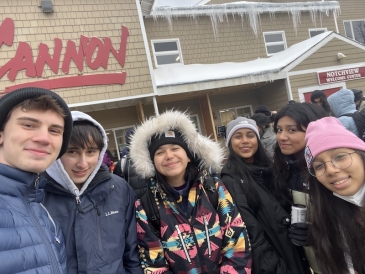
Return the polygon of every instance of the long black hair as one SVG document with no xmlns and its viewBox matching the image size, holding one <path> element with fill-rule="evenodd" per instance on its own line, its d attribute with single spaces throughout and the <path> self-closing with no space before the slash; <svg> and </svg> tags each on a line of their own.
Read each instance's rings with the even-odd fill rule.
<svg viewBox="0 0 365 274">
<path fill-rule="evenodd" d="M 254 186 L 255 182 L 261 180 L 260 176 L 264 173 L 269 173 L 271 176 L 272 170 L 272 163 L 267 155 L 266 151 L 255 133 L 258 143 L 258 148 L 254 155 L 254 162 L 251 164 L 246 161 L 235 153 L 230 142 L 228 146 L 229 150 L 229 156 L 226 164 L 227 168 L 232 170 L 234 175 L 233 175 L 236 182 L 241 182 L 240 184 L 246 196 L 249 207 L 256 211 L 260 205 L 260 199 L 258 194 Z"/>
<path fill-rule="evenodd" d="M 331 108 L 327 100 L 327 97 L 324 92 L 319 90 L 315 90 L 312 94 L 311 97 L 311 101 L 313 104 L 317 103 L 315 101 L 315 99 L 320 98 L 320 100 L 322 103 L 322 107 L 326 112 L 329 115 L 331 112 Z"/>
<path fill-rule="evenodd" d="M 333 195 L 333 193 L 325 187 L 314 177 L 310 175 L 309 184 L 309 189 L 310 201 L 308 211 L 309 222 L 311 222 L 310 237 L 317 261 L 322 274 L 344 273 L 348 273 L 348 266 L 345 257 L 345 253 L 350 257 L 356 273 L 365 273 L 365 215 L 363 209 L 340 198 Z M 356 151 L 360 156 L 364 164 L 365 162 L 365 153 L 361 151 Z"/>
<path fill-rule="evenodd" d="M 300 103 L 294 102 L 287 105 L 280 110 L 277 114 L 274 121 L 274 130 L 277 134 L 277 124 L 280 119 L 286 116 L 291 118 L 296 122 L 297 130 L 305 132 L 310 122 L 317 120 L 324 117 L 328 116 L 324 109 L 314 104 L 308 103 Z M 277 142 L 274 152 L 274 184 L 271 189 L 271 191 L 275 197 L 284 208 L 288 209 L 288 208 L 292 202 L 292 199 L 288 189 L 287 183 L 286 183 L 290 175 L 290 171 L 288 167 L 286 156 L 282 152 Z M 301 151 L 297 153 L 301 156 L 297 160 L 299 166 L 305 169 L 306 165 L 304 157 L 304 151 L 305 147 L 303 147 Z"/>
</svg>

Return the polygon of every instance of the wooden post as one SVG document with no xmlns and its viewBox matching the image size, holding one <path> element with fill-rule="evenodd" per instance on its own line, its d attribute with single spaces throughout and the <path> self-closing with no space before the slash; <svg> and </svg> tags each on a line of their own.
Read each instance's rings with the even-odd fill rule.
<svg viewBox="0 0 365 274">
<path fill-rule="evenodd" d="M 201 98 L 200 99 L 200 105 L 203 117 L 204 125 L 206 133 L 206 135 L 210 137 L 213 140 L 217 142 L 218 141 L 216 132 L 214 122 L 210 101 L 209 94 L 205 94 L 205 96 Z"/>
</svg>

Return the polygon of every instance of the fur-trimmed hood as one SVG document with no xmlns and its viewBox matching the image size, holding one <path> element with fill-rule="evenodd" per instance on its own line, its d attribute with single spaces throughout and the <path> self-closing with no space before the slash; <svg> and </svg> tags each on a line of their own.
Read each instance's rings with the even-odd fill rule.
<svg viewBox="0 0 365 274">
<path fill-rule="evenodd" d="M 151 139 L 154 135 L 160 135 L 169 130 L 176 130 L 180 133 L 187 146 L 192 154 L 199 163 L 199 168 L 209 170 L 212 168 L 217 171 L 221 170 L 221 165 L 224 156 L 224 152 L 220 145 L 208 138 L 203 136 L 196 131 L 196 127 L 190 119 L 187 113 L 183 113 L 179 111 L 175 111 L 169 110 L 159 116 L 153 117 L 147 120 L 136 129 L 131 139 L 130 148 L 130 155 L 135 169 L 138 175 L 144 178 L 149 178 L 155 176 L 155 168 L 153 162 L 150 157 L 149 147 Z"/>
<path fill-rule="evenodd" d="M 103 138 L 104 145 L 100 153 L 97 165 L 83 185 L 80 191 L 73 182 L 67 172 L 66 172 L 60 159 L 56 160 L 46 171 L 48 175 L 61 185 L 67 190 L 74 195 L 78 197 L 86 190 L 88 186 L 94 178 L 99 169 L 102 164 L 103 159 L 107 146 L 108 139 L 105 131 L 103 127 L 95 120 L 90 116 L 82 112 L 76 111 L 71 111 L 73 122 L 86 120 L 92 123 L 101 131 Z"/>
</svg>

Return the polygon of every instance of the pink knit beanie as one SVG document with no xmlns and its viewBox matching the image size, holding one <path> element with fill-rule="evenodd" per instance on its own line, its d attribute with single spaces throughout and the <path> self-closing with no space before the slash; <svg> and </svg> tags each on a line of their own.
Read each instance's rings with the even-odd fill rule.
<svg viewBox="0 0 365 274">
<path fill-rule="evenodd" d="M 326 117 L 310 123 L 307 128 L 305 140 L 306 142 L 305 157 L 308 168 L 309 168 L 314 158 L 319 154 L 323 152 L 331 149 L 340 148 L 352 148 L 358 150 L 365 151 L 365 142 L 363 141 L 354 134 L 346 129 L 340 122 L 337 118 L 331 117 Z"/>
</svg>

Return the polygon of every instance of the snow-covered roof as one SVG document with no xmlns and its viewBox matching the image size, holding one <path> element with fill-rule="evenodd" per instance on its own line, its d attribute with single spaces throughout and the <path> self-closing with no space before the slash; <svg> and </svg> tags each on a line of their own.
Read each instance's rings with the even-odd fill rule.
<svg viewBox="0 0 365 274">
<path fill-rule="evenodd" d="M 273 80 L 274 75 L 280 72 L 286 67 L 321 41 L 333 33 L 334 32 L 325 32 L 299 43 L 293 45 L 287 49 L 268 58 L 263 58 L 245 62 L 230 62 L 214 64 L 202 64 L 180 65 L 171 65 L 158 68 L 154 70 L 155 79 L 157 87 L 163 87 L 205 82 L 213 81 L 236 78 L 247 77 L 251 78 L 251 82 L 256 82 L 269 81 Z"/>
<path fill-rule="evenodd" d="M 341 9 L 338 1 L 323 1 L 280 3 L 250 2 L 241 1 L 223 4 L 210 5 L 172 6 L 159 6 L 155 5 L 150 14 L 156 19 L 163 18 L 167 20 L 171 30 L 173 25 L 172 18 L 184 16 L 194 19 L 199 16 L 210 16 L 214 33 L 216 35 L 218 28 L 218 23 L 228 19 L 228 15 L 232 15 L 234 17 L 240 17 L 241 19 L 248 18 L 251 26 L 255 34 L 258 32 L 260 20 L 260 15 L 264 13 L 269 13 L 271 17 L 277 13 L 287 12 L 292 18 L 295 31 L 300 21 L 301 12 L 309 12 L 314 26 L 318 17 L 321 19 L 323 15 L 329 16 L 331 12 L 337 17 Z M 183 0 L 195 2 L 195 0 Z"/>
<path fill-rule="evenodd" d="M 172 7 L 185 7 L 197 5 L 201 5 L 206 3 L 210 1 L 206 0 L 166 0 L 155 0 L 154 6 L 157 7 L 169 6 Z"/>
</svg>

